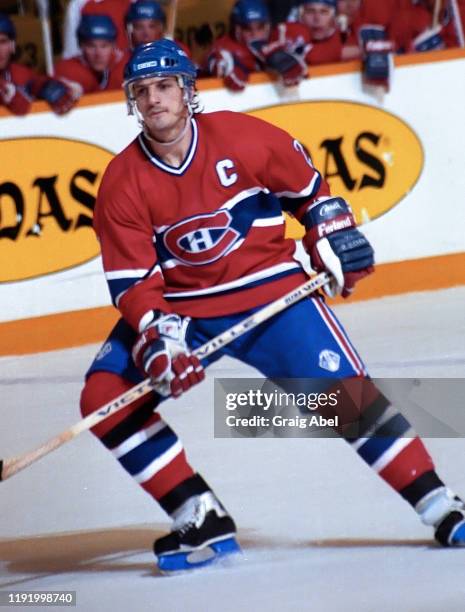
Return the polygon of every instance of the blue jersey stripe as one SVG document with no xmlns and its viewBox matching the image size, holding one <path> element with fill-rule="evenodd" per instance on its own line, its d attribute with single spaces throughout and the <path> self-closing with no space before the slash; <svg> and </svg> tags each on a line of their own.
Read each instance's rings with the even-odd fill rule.
<svg viewBox="0 0 465 612">
<path fill-rule="evenodd" d="M 243 239 L 247 235 L 254 221 L 261 219 L 266 219 L 276 217 L 282 214 L 282 210 L 279 200 L 275 195 L 263 192 L 258 193 L 247 197 L 236 204 L 230 209 L 226 208 L 232 217 L 230 227 L 238 232 Z M 155 246 L 159 262 L 163 263 L 176 257 L 166 247 L 163 240 L 163 235 L 171 228 L 167 228 L 162 232 L 156 234 L 156 239 Z M 221 236 L 224 230 L 212 229 L 211 231 L 213 241 L 221 239 Z M 199 219 L 203 216 L 199 214 Z"/>
</svg>

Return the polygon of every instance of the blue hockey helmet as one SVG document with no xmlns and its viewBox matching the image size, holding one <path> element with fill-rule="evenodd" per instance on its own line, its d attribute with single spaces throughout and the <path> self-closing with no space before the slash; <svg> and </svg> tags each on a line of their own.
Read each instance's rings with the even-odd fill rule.
<svg viewBox="0 0 465 612">
<path fill-rule="evenodd" d="M 0 34 L 6 34 L 10 40 L 16 40 L 16 30 L 14 25 L 12 21 L 8 15 L 0 13 Z"/>
<path fill-rule="evenodd" d="M 128 102 L 128 108 L 129 114 L 133 114 L 135 106 L 135 101 L 132 91 L 132 85 L 137 81 L 148 78 L 173 76 L 177 77 L 179 85 L 185 90 L 185 102 L 195 113 L 198 106 L 195 91 L 195 83 L 197 72 L 195 65 L 180 46 L 176 42 L 165 38 L 158 40 L 137 46 L 133 51 L 124 71 L 124 88 Z"/>
<path fill-rule="evenodd" d="M 166 22 L 166 16 L 159 3 L 154 0 L 138 0 L 131 4 L 125 18 L 126 24 L 131 23 L 135 21 L 148 19 L 149 20 L 154 20 L 161 21 L 164 25 Z"/>
<path fill-rule="evenodd" d="M 82 16 L 77 32 L 78 39 L 80 43 L 90 40 L 98 39 L 113 42 L 116 40 L 117 34 L 116 26 L 110 16 L 106 15 L 99 15 L 87 14 Z"/>
<path fill-rule="evenodd" d="M 262 0 L 238 0 L 233 7 L 231 14 L 232 21 L 235 25 L 246 26 L 254 21 L 264 22 L 267 23 L 271 20 L 268 8 Z"/>
<path fill-rule="evenodd" d="M 313 4 L 323 4 L 329 7 L 334 9 L 336 12 L 337 8 L 337 0 L 300 0 L 300 5 Z"/>
</svg>

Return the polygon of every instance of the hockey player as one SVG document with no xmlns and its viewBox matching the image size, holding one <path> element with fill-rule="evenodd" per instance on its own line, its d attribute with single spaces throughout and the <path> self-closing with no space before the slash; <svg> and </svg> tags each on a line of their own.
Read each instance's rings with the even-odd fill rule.
<svg viewBox="0 0 465 612">
<path fill-rule="evenodd" d="M 328 186 L 311 162 L 302 145 L 285 132 L 261 120 L 237 113 L 217 112 L 202 115 L 195 89 L 195 67 L 174 41 L 163 40 L 136 48 L 125 70 L 125 88 L 129 109 L 138 117 L 142 132 L 107 168 L 98 193 L 94 223 L 101 245 L 104 269 L 112 299 L 122 316 L 90 367 L 81 399 L 82 415 L 87 415 L 149 375 L 158 390 L 104 421 L 92 430 L 119 462 L 173 519 L 172 533 L 155 541 L 154 548 L 161 571 L 176 571 L 204 565 L 238 549 L 234 523 L 209 486 L 190 466 L 179 438 L 154 409 L 170 394 L 177 397 L 205 378 L 204 368 L 227 353 L 272 378 L 317 378 L 327 387 L 339 379 L 359 411 L 358 430 L 343 434 L 359 456 L 412 505 L 424 522 L 435 527 L 436 538 L 444 545 L 465 545 L 465 514 L 462 502 L 454 497 L 437 476 L 430 456 L 403 416 L 383 397 L 366 375 L 366 369 L 336 317 L 319 294 L 294 305 L 200 363 L 191 351 L 260 307 L 300 284 L 307 277 L 294 256 L 295 242 L 285 239 L 282 210 L 292 212 L 306 228 L 304 243 L 315 270 L 328 270 L 335 278 L 327 290 L 330 295 L 350 295 L 356 282 L 373 270 L 373 249 L 356 227 L 350 208 L 342 198 L 330 196 Z"/>
<path fill-rule="evenodd" d="M 278 74 L 285 86 L 295 86 L 307 75 L 307 68 L 303 56 L 308 40 L 308 33 L 302 28 L 296 33 L 294 23 L 288 28 L 280 24 L 272 32 L 269 11 L 263 0 L 238 0 L 234 5 L 231 16 L 230 34 L 215 41 L 208 62 L 207 72 L 212 75 L 223 78 L 225 86 L 234 91 L 241 91 L 245 89 L 251 72 L 265 70 Z"/>
<path fill-rule="evenodd" d="M 437 23 L 433 23 L 434 19 L 435 4 L 434 0 L 399 0 L 400 9 L 398 17 L 393 25 L 393 35 L 396 41 L 399 51 L 408 53 L 443 49 L 459 46 L 459 38 L 457 24 L 459 28 L 461 23 L 456 23 L 454 19 L 460 22 L 460 15 L 454 15 L 452 3 L 447 0 L 441 3 Z M 458 9 L 459 4 L 455 3 Z"/>
<path fill-rule="evenodd" d="M 301 23 L 305 25 L 309 30 L 310 34 L 311 46 L 309 51 L 306 55 L 306 62 L 310 65 L 338 62 L 343 59 L 342 53 L 343 45 L 340 31 L 337 26 L 336 19 L 336 0 L 303 0 L 301 5 L 299 18 Z"/>
<path fill-rule="evenodd" d="M 158 40 L 163 37 L 166 24 L 166 16 L 159 3 L 154 0 L 138 0 L 131 4 L 125 18 L 126 28 L 130 47 L 133 48 L 140 44 L 144 44 Z"/>
<path fill-rule="evenodd" d="M 165 36 L 166 21 L 166 17 L 164 12 L 159 3 L 154 0 L 135 0 L 130 6 L 125 18 L 126 28 L 130 48 L 135 48 L 137 45 L 144 44 L 158 40 Z M 191 52 L 182 42 L 177 43 L 189 57 Z"/>
<path fill-rule="evenodd" d="M 120 89 L 122 85 L 124 68 L 128 55 L 115 47 L 116 29 L 110 17 L 105 15 L 83 15 L 78 30 L 78 35 L 81 51 L 81 55 L 72 58 L 59 61 L 55 68 L 55 75 L 73 89 L 75 103 L 82 94 L 108 90 Z"/>
<path fill-rule="evenodd" d="M 4 106 L 12 113 L 16 115 L 24 115 L 29 111 L 31 103 L 34 99 L 42 99 L 46 101 L 54 112 L 58 114 L 65 114 L 72 106 L 73 102 L 70 90 L 62 83 L 54 79 L 38 74 L 31 69 L 25 66 L 12 61 L 15 51 L 16 31 L 13 23 L 7 15 L 0 13 L 0 104 Z"/>
<path fill-rule="evenodd" d="M 127 38 L 125 26 L 125 16 L 130 6 L 131 0 L 70 0 L 66 9 L 63 27 L 64 32 L 63 37 L 63 50 L 62 59 L 68 59 L 77 56 L 80 52 L 80 46 L 77 34 L 78 28 L 83 15 L 106 15 L 111 18 L 117 30 L 116 41 L 116 47 L 123 50 L 127 48 Z"/>
<path fill-rule="evenodd" d="M 342 36 L 344 48 L 343 49 L 343 57 L 348 60 L 362 58 L 363 48 L 363 40 L 359 32 L 364 28 L 375 26 L 378 30 L 384 32 L 384 39 L 389 38 L 391 24 L 398 14 L 396 10 L 396 0 L 386 0 L 380 3 L 379 0 L 337 0 L 337 20 Z"/>
</svg>

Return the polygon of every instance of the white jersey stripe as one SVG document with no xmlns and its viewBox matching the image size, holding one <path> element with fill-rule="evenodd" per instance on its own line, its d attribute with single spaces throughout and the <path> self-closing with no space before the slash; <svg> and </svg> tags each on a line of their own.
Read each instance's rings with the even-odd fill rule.
<svg viewBox="0 0 465 612">
<path fill-rule="evenodd" d="M 298 269 L 302 267 L 297 263 L 288 262 L 273 266 L 230 282 L 199 290 L 171 293 L 165 293 L 164 297 L 168 298 L 173 297 L 192 297 L 206 295 L 237 288 L 274 275 L 294 269 Z"/>
<path fill-rule="evenodd" d="M 105 272 L 105 276 L 107 280 L 116 280 L 126 278 L 141 278 L 145 276 L 149 271 L 148 269 L 137 269 L 131 270 L 130 268 L 126 270 L 121 270 Z"/>
<path fill-rule="evenodd" d="M 284 224 L 285 220 L 283 216 L 281 215 L 277 216 L 268 218 L 259 219 L 255 220 L 252 224 L 253 227 L 267 227 L 280 225 Z"/>
</svg>

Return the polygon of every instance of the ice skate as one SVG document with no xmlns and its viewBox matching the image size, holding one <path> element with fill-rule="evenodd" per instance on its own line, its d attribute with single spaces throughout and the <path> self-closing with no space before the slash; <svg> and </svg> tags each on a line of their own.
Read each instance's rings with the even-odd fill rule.
<svg viewBox="0 0 465 612">
<path fill-rule="evenodd" d="M 239 553 L 240 549 L 236 539 L 236 528 L 234 522 L 211 491 L 189 498 L 174 515 L 174 523 L 171 533 L 154 541 L 154 551 L 157 558 L 159 569 L 164 573 L 178 572 L 208 566 L 227 556 Z"/>
</svg>

